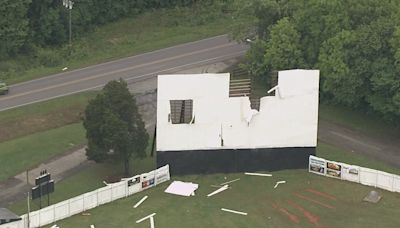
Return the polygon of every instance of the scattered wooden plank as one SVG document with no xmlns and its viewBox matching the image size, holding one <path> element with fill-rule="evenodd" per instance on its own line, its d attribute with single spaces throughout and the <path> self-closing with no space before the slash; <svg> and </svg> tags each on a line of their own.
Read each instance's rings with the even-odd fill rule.
<svg viewBox="0 0 400 228">
<path fill-rule="evenodd" d="M 247 213 L 233 210 L 228 209 L 224 208 L 221 208 L 222 211 L 224 211 L 237 214 L 243 215 L 247 215 Z"/>
<path fill-rule="evenodd" d="M 210 197 L 223 191 L 227 190 L 229 186 L 227 185 L 225 185 L 223 186 L 211 193 L 206 196 L 209 197 Z"/>
<path fill-rule="evenodd" d="M 272 176 L 272 174 L 268 174 L 258 173 L 253 173 L 245 172 L 245 175 L 259 176 L 270 177 Z"/>
<path fill-rule="evenodd" d="M 154 228 L 154 218 L 152 217 L 150 217 L 150 224 L 151 228 Z"/>
<path fill-rule="evenodd" d="M 277 188 L 278 185 L 281 184 L 286 183 L 286 181 L 280 181 L 276 182 L 276 183 L 274 187 L 274 189 Z"/>
<path fill-rule="evenodd" d="M 145 217 L 143 217 L 143 218 L 136 221 L 136 223 L 139 223 L 154 216 L 155 215 L 157 214 L 155 213 L 153 213 Z"/>
<path fill-rule="evenodd" d="M 145 201 L 148 197 L 149 196 L 144 196 L 141 200 L 134 205 L 134 208 L 136 208 Z"/>
<path fill-rule="evenodd" d="M 239 178 L 237 179 L 226 182 L 219 184 L 221 185 L 225 185 L 230 183 L 235 182 L 241 179 Z"/>
</svg>

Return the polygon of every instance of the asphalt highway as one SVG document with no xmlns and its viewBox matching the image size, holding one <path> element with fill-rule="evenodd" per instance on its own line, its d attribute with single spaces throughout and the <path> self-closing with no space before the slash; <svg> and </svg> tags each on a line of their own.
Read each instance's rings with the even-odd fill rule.
<svg viewBox="0 0 400 228">
<path fill-rule="evenodd" d="M 10 91 L 8 95 L 0 96 L 0 111 L 55 98 L 89 90 L 97 89 L 102 87 L 110 80 L 122 78 L 130 82 L 155 77 L 160 74 L 167 74 L 194 67 L 222 61 L 243 55 L 248 48 L 246 45 L 230 41 L 226 35 L 223 35 L 183 44 L 142 54 L 79 69 L 65 72 L 17 84 L 10 86 Z"/>
</svg>

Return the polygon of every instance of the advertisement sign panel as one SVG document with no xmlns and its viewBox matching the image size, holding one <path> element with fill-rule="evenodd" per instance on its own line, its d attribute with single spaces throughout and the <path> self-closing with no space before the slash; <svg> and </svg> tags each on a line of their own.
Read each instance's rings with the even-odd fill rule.
<svg viewBox="0 0 400 228">
<path fill-rule="evenodd" d="M 326 162 L 325 159 L 322 159 L 314 156 L 310 156 L 309 161 L 309 172 L 316 173 L 316 174 L 325 175 L 326 166 Z"/>
<path fill-rule="evenodd" d="M 335 162 L 331 161 L 327 161 L 326 164 L 326 175 L 331 177 L 340 178 L 341 178 L 342 166 L 340 163 Z"/>
</svg>

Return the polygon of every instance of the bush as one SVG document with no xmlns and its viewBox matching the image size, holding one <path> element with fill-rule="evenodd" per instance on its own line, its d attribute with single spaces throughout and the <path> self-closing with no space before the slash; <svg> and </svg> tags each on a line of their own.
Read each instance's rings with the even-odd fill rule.
<svg viewBox="0 0 400 228">
<path fill-rule="evenodd" d="M 57 52 L 52 50 L 46 49 L 39 49 L 37 54 L 37 58 L 38 58 L 40 64 L 47 67 L 54 67 L 61 64 L 63 61 L 63 56 L 61 55 Z"/>
</svg>

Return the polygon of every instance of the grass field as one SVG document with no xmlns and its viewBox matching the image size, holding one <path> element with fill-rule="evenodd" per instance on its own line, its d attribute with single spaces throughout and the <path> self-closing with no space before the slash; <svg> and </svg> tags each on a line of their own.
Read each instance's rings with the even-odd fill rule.
<svg viewBox="0 0 400 228">
<path fill-rule="evenodd" d="M 98 93 L 93 91 L 91 92 L 86 92 L 54 99 L 29 105 L 0 112 L 0 137 L 0 143 L 39 132 L 61 127 L 70 124 L 81 122 L 82 115 L 89 99 L 93 98 Z"/>
<path fill-rule="evenodd" d="M 241 174 L 226 174 L 183 176 L 176 176 L 172 179 L 194 182 L 200 186 L 194 197 L 187 198 L 163 193 L 168 184 L 163 184 L 157 187 L 91 210 L 89 216 L 77 215 L 65 220 L 56 223 L 61 227 L 89 227 L 92 223 L 97 227 L 149 227 L 148 221 L 135 225 L 136 220 L 155 212 L 155 227 L 190 227 L 194 228 L 213 227 L 341 227 L 397 227 L 400 221 L 397 216 L 400 203 L 400 194 L 379 190 L 383 195 L 383 199 L 377 204 L 366 203 L 361 200 L 372 188 L 353 183 L 338 180 L 311 174 L 304 170 L 287 170 L 272 173 L 274 177 L 254 177 Z M 206 198 L 207 194 L 215 190 L 211 185 L 217 185 L 231 179 L 241 178 L 236 182 L 230 184 L 231 188 L 211 198 Z M 219 208 L 226 208 L 246 212 L 247 216 L 233 214 L 222 212 Z M 150 197 L 138 208 L 133 210 L 132 206 L 146 194 Z M 286 180 L 286 184 L 279 185 L 277 189 L 273 188 L 275 181 Z"/>
<path fill-rule="evenodd" d="M 37 133 L 0 143 L 0 166 L 1 170 L 0 175 L 0 182 L 10 177 L 20 173 L 37 165 L 42 162 L 47 161 L 50 157 L 55 156 L 79 145 L 86 143 L 85 135 L 83 127 L 81 123 L 77 123 L 58 128 L 53 129 L 46 131 Z"/>
</svg>

